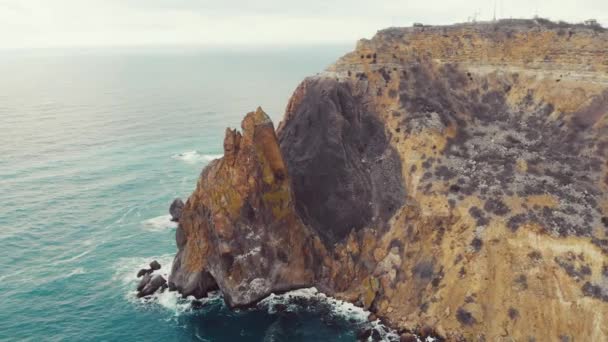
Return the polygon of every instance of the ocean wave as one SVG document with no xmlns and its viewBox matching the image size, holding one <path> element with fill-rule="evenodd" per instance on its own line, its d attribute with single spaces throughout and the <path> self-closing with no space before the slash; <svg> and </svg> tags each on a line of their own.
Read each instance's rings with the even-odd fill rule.
<svg viewBox="0 0 608 342">
<path fill-rule="evenodd" d="M 162 231 L 168 229 L 173 229 L 177 228 L 177 222 L 171 221 L 171 215 L 163 215 L 142 221 L 142 225 L 146 230 L 151 231 Z"/>
<path fill-rule="evenodd" d="M 181 160 L 188 163 L 210 162 L 211 161 L 223 157 L 223 154 L 202 154 L 195 150 L 189 151 L 173 155 L 172 158 L 174 159 Z"/>
<path fill-rule="evenodd" d="M 269 314 L 273 314 L 280 310 L 291 312 L 297 312 L 303 310 L 312 310 L 317 311 L 332 318 L 345 321 L 362 328 L 367 326 L 376 331 L 377 331 L 382 341 L 399 341 L 399 335 L 396 331 L 389 328 L 382 324 L 379 319 L 371 322 L 368 321 L 370 312 L 358 307 L 351 303 L 330 297 L 318 291 L 315 287 L 310 287 L 292 291 L 279 295 L 272 294 L 261 301 L 258 305 L 259 308 L 266 309 Z M 427 338 L 425 342 L 434 342 L 433 338 Z M 306 306 L 301 304 L 306 302 Z"/>
</svg>

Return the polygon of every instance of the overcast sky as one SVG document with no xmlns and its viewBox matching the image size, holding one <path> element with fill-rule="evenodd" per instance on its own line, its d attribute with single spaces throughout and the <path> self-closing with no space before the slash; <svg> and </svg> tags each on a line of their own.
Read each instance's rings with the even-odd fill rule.
<svg viewBox="0 0 608 342">
<path fill-rule="evenodd" d="M 166 44 L 235 45 L 354 43 L 359 38 L 370 37 L 379 29 L 391 26 L 408 26 L 415 22 L 430 24 L 446 24 L 465 21 L 476 15 L 478 20 L 492 19 L 495 0 L 332 0 L 96 0 L 0 0 L 0 48 L 162 45 Z M 531 17 L 535 14 L 557 20 L 580 21 L 593 17 L 608 26 L 608 0 L 496 0 L 497 17 Z"/>
</svg>

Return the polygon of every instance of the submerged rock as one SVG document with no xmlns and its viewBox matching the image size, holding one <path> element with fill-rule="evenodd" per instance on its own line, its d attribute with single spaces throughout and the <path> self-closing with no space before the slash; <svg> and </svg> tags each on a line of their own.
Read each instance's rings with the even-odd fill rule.
<svg viewBox="0 0 608 342">
<path fill-rule="evenodd" d="M 169 210 L 169 212 L 172 218 L 170 219 L 173 221 L 178 222 L 182 214 L 183 206 L 184 208 L 184 203 L 180 198 L 176 198 L 171 204 Z"/>
</svg>

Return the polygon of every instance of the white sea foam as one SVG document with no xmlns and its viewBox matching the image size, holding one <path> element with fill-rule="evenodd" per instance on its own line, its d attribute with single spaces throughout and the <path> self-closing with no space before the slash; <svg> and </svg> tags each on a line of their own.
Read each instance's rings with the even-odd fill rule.
<svg viewBox="0 0 608 342">
<path fill-rule="evenodd" d="M 157 292 L 148 298 L 137 298 L 137 294 L 136 287 L 141 278 L 137 278 L 137 273 L 140 269 L 149 268 L 149 263 L 153 260 L 157 260 L 161 265 L 161 269 L 154 272 L 154 274 L 159 274 L 168 280 L 172 265 L 174 254 L 165 254 L 167 255 L 136 258 L 123 258 L 118 261 L 115 268 L 116 270 L 112 280 L 118 282 L 125 291 L 125 296 L 128 301 L 135 304 L 149 307 L 150 304 L 155 305 L 174 313 L 176 316 L 191 310 L 191 306 L 193 297 L 184 299 L 176 292 L 167 291 Z"/>
<path fill-rule="evenodd" d="M 223 154 L 202 154 L 195 150 L 189 151 L 173 155 L 172 158 L 179 160 L 189 163 L 193 163 L 209 162 L 216 159 L 223 157 Z"/>
<path fill-rule="evenodd" d="M 161 265 L 161 269 L 155 272 L 155 274 L 161 274 L 166 280 L 172 267 L 172 265 L 174 254 L 167 254 L 159 256 L 125 258 L 120 258 L 115 265 L 115 272 L 112 280 L 121 284 L 121 286 L 133 292 L 134 291 L 139 280 L 136 275 L 139 270 L 145 268 L 149 268 L 149 263 L 154 260 L 157 260 Z"/>
<path fill-rule="evenodd" d="M 156 217 L 143 221 L 142 220 L 142 224 L 145 229 L 149 231 L 162 231 L 168 229 L 173 229 L 177 228 L 177 222 L 171 221 L 171 215 L 164 215 Z"/>
<path fill-rule="evenodd" d="M 85 256 L 90 253 L 94 250 L 94 248 L 85 251 L 79 254 L 68 259 L 57 261 L 52 264 L 54 265 L 58 265 L 72 262 L 77 260 Z"/>
<path fill-rule="evenodd" d="M 257 307 L 271 314 L 277 313 L 279 304 L 283 310 L 295 312 L 301 310 L 306 310 L 299 303 L 298 299 L 304 299 L 309 300 L 319 306 L 329 307 L 330 315 L 361 326 L 368 324 L 379 333 L 382 340 L 388 342 L 400 340 L 397 332 L 383 325 L 379 320 L 368 322 L 369 312 L 348 302 L 330 297 L 312 287 L 291 291 L 280 295 L 272 294 L 259 302 Z M 160 274 L 167 280 L 172 269 L 173 253 L 160 256 L 139 258 L 123 258 L 118 261 L 115 274 L 112 280 L 120 282 L 125 289 L 127 300 L 138 305 L 157 305 L 177 316 L 185 313 L 192 312 L 192 303 L 197 299 L 193 297 L 183 298 L 176 292 L 168 291 L 158 292 L 145 299 L 137 299 L 135 289 L 139 280 L 136 275 L 140 269 L 149 267 L 149 263 L 153 260 L 157 260 L 161 265 L 161 269 L 153 273 Z M 203 306 L 208 302 L 223 300 L 220 292 L 210 293 L 208 298 L 198 300 Z M 434 342 L 435 340 L 429 337 L 423 342 Z"/>
<path fill-rule="evenodd" d="M 297 299 L 304 299 L 312 301 L 320 305 L 328 305 L 333 316 L 340 318 L 359 325 L 371 324 L 371 327 L 379 333 L 383 341 L 399 341 L 399 336 L 397 332 L 385 326 L 378 320 L 368 323 L 369 312 L 348 302 L 336 299 L 319 292 L 315 287 L 291 291 L 281 295 L 272 294 L 260 302 L 257 307 L 266 308 L 270 314 L 276 312 L 277 305 L 281 305 L 284 310 L 291 311 L 301 310 Z M 431 338 L 425 342 L 434 342 Z"/>
<path fill-rule="evenodd" d="M 85 274 L 86 272 L 86 270 L 84 268 L 80 267 L 78 267 L 66 275 L 66 278 L 68 278 L 75 275 Z"/>
<path fill-rule="evenodd" d="M 180 294 L 174 291 L 158 291 L 151 296 L 144 298 L 137 298 L 137 294 L 136 287 L 141 278 L 137 278 L 136 274 L 140 269 L 149 268 L 149 263 L 153 260 L 157 260 L 161 265 L 161 269 L 153 272 L 159 274 L 168 280 L 172 266 L 174 254 L 164 254 L 166 255 L 137 258 L 123 258 L 118 261 L 115 267 L 116 271 L 113 277 L 113 281 L 119 282 L 124 291 L 126 300 L 143 308 L 161 308 L 172 313 L 174 317 L 187 313 L 192 312 L 193 301 L 197 301 L 199 305 L 204 305 L 213 301 L 223 300 L 219 292 L 211 292 L 207 298 L 197 300 L 193 297 L 182 298 Z"/>
<path fill-rule="evenodd" d="M 295 303 L 294 299 L 304 299 L 313 300 L 320 303 L 330 305 L 332 309 L 332 313 L 338 317 L 346 319 L 353 319 L 359 322 L 367 322 L 367 319 L 370 313 L 350 303 L 330 297 L 318 291 L 315 287 L 310 287 L 291 291 L 281 295 L 272 294 L 261 301 L 260 306 L 268 308 L 269 312 L 273 313 L 277 304 L 281 304 L 286 306 L 288 310 L 297 310 L 298 306 Z"/>
<path fill-rule="evenodd" d="M 191 310 L 192 298 L 183 299 L 179 293 L 175 291 L 164 291 L 155 293 L 148 299 L 143 301 L 151 301 L 156 304 L 169 311 L 174 313 L 175 316 L 178 316 L 183 313 Z"/>
</svg>

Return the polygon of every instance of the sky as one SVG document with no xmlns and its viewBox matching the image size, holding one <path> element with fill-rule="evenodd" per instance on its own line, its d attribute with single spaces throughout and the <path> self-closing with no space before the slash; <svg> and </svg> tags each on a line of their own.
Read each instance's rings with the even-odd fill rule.
<svg viewBox="0 0 608 342">
<path fill-rule="evenodd" d="M 90 0 L 0 0 L 0 48 L 80 47 L 170 45 L 248 46 L 352 43 L 361 38 L 371 38 L 377 30 L 392 26 L 411 26 L 415 21 L 427 24 L 448 24 L 467 21 L 475 17 L 479 20 L 492 20 L 495 6 L 498 18 L 530 18 L 537 14 L 542 17 L 577 22 L 593 18 L 608 27 L 608 0 L 370 0 L 364 1 L 352 0 Z"/>
</svg>

